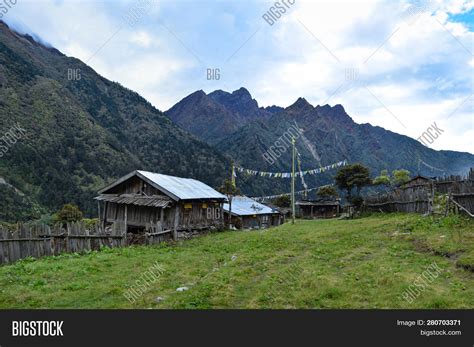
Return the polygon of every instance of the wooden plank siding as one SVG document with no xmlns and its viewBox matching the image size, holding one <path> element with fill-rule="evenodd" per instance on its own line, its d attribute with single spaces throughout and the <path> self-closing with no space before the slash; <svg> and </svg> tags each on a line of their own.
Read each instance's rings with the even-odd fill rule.
<svg viewBox="0 0 474 347">
<path fill-rule="evenodd" d="M 154 195 L 166 195 L 165 193 L 145 182 L 138 177 L 134 176 L 129 179 L 110 189 L 107 193 L 114 194 L 145 194 L 149 196 Z"/>
<path fill-rule="evenodd" d="M 164 228 L 170 228 L 174 221 L 174 217 L 169 214 L 170 207 L 165 209 L 142 206 L 129 205 L 113 203 L 108 203 L 107 222 L 112 223 L 118 221 L 125 221 L 125 211 L 127 208 L 127 225 L 139 227 L 140 226 L 144 226 L 148 223 L 156 223 L 161 221 Z M 160 218 L 163 212 L 163 220 Z"/>
<path fill-rule="evenodd" d="M 448 196 L 454 201 L 460 204 L 470 214 L 474 214 L 474 172 L 472 168 L 467 177 L 455 176 L 451 176 L 428 180 L 417 178 L 402 186 L 384 194 L 374 195 L 366 197 L 364 207 L 368 211 L 397 212 L 419 213 L 421 214 L 428 213 L 433 213 L 435 194 Z"/>
<path fill-rule="evenodd" d="M 305 205 L 301 206 L 298 206 L 297 211 L 297 217 L 305 219 L 328 218 L 336 218 L 339 214 L 339 205 Z"/>
<path fill-rule="evenodd" d="M 218 202 L 212 202 L 198 201 L 186 202 L 187 201 L 178 203 L 180 210 L 179 230 L 183 230 L 191 227 L 198 228 L 223 227 L 223 222 L 222 216 L 223 210 L 223 204 Z"/>
<path fill-rule="evenodd" d="M 146 227 L 147 224 L 161 222 L 163 229 L 174 229 L 175 221 L 175 216 L 178 215 L 177 230 L 200 229 L 214 227 L 218 228 L 223 226 L 223 217 L 222 219 L 223 203 L 213 202 L 191 201 L 193 202 L 178 202 L 167 208 L 159 208 L 111 203 L 107 203 L 108 207 L 106 217 L 107 225 L 119 221 L 125 221 L 125 210 L 127 210 L 127 217 L 126 222 L 128 226 L 137 227 Z M 178 213 L 175 212 L 178 207 Z"/>
<path fill-rule="evenodd" d="M 231 219 L 232 219 L 232 224 L 238 229 L 262 229 L 282 225 L 284 218 L 281 214 L 257 214 L 255 215 L 251 215 L 239 216 L 233 215 Z"/>
</svg>

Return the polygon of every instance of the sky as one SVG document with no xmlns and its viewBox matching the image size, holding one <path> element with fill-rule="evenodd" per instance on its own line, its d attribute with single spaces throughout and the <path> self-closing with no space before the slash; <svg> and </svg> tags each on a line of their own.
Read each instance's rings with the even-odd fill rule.
<svg viewBox="0 0 474 347">
<path fill-rule="evenodd" d="M 111 0 L 107 1 L 77 0 L 16 0 L 2 19 L 22 33 L 29 33 L 67 55 L 81 59 L 103 76 L 138 92 L 160 110 L 165 111 L 188 94 L 201 89 L 207 93 L 217 89 L 232 91 L 245 86 L 261 106 L 279 105 L 286 108 L 302 96 L 313 105 L 342 104 L 347 112 L 357 123 L 368 123 L 417 139 L 434 123 L 440 134 L 429 147 L 438 150 L 454 150 L 474 153 L 473 91 L 474 87 L 474 1 L 455 0 L 411 1 L 327 1 L 279 0 L 280 11 L 270 20 L 270 14 L 275 12 L 275 1 L 225 0 Z M 209 71 L 218 72 L 210 79 Z"/>
</svg>

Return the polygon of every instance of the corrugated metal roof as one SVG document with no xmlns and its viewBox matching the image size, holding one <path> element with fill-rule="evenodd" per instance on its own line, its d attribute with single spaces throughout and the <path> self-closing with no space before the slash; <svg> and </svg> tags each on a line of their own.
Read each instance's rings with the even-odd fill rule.
<svg viewBox="0 0 474 347">
<path fill-rule="evenodd" d="M 124 194 L 120 195 L 116 194 L 101 194 L 94 199 L 101 201 L 106 201 L 121 204 L 128 204 L 141 206 L 160 207 L 164 208 L 171 204 L 172 201 L 169 197 L 160 195 L 146 196 L 134 194 Z"/>
<path fill-rule="evenodd" d="M 143 176 L 156 185 L 158 189 L 162 190 L 164 193 L 168 193 L 181 200 L 196 199 L 227 199 L 226 196 L 218 192 L 209 186 L 197 180 L 188 178 L 184 178 L 149 172 L 147 171 L 137 171 L 138 174 Z"/>
<path fill-rule="evenodd" d="M 340 205 L 340 202 L 336 200 L 337 201 L 298 201 L 297 200 L 296 205 L 301 206 L 333 206 Z"/>
<path fill-rule="evenodd" d="M 257 202 L 249 197 L 243 196 L 235 196 L 232 200 L 232 214 L 243 216 L 247 215 L 266 214 L 278 213 L 279 212 L 267 206 Z M 223 207 L 225 212 L 229 212 L 229 204 L 225 203 Z"/>
</svg>

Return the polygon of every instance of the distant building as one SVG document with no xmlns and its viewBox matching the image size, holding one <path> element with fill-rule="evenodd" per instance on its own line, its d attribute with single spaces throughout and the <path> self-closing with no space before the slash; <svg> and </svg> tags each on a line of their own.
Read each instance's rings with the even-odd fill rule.
<svg viewBox="0 0 474 347">
<path fill-rule="evenodd" d="M 231 211 L 231 224 L 239 229 L 262 228 L 267 228 L 273 226 L 278 226 L 284 222 L 284 216 L 277 210 L 271 208 L 245 196 L 236 196 L 232 198 Z M 229 219 L 229 211 L 230 207 L 228 203 L 223 205 L 226 221 Z"/>
<path fill-rule="evenodd" d="M 227 198 L 222 194 L 198 180 L 177 177 L 144 171 L 134 171 L 125 176 L 99 191 L 100 195 L 95 198 L 99 203 L 99 217 L 103 226 L 121 222 L 127 232 L 137 232 L 151 230 L 165 233 L 169 232 L 176 240 L 178 231 L 215 228 L 220 228 L 224 227 L 223 212 L 223 205 Z"/>
<path fill-rule="evenodd" d="M 300 218 L 312 219 L 317 218 L 332 218 L 337 217 L 340 213 L 340 199 L 335 200 L 304 200 L 296 202 L 296 216 Z"/>
<path fill-rule="evenodd" d="M 411 179 L 400 186 L 400 188 L 408 188 L 426 185 L 432 182 L 437 178 L 435 177 L 429 177 L 418 175 Z"/>
<path fill-rule="evenodd" d="M 272 203 L 266 202 L 264 204 L 272 209 L 277 211 L 285 217 L 285 219 L 290 218 L 291 218 L 291 208 L 289 207 L 284 207 L 278 206 Z"/>
</svg>

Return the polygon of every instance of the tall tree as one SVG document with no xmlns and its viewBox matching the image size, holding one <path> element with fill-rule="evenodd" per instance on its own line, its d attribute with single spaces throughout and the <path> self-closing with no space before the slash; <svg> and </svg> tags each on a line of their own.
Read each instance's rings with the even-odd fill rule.
<svg viewBox="0 0 474 347">
<path fill-rule="evenodd" d="M 368 168 L 360 164 L 354 164 L 343 167 L 336 175 L 335 179 L 337 186 L 341 189 L 347 191 L 347 198 L 350 202 L 352 199 L 352 191 L 355 187 L 357 190 L 357 196 L 360 196 L 360 191 L 362 187 L 371 183 L 370 173 Z"/>
<path fill-rule="evenodd" d="M 377 185 L 381 185 L 390 186 L 391 184 L 391 180 L 387 170 L 382 170 L 379 176 L 375 177 L 373 181 L 373 184 Z"/>
<path fill-rule="evenodd" d="M 405 183 L 410 180 L 410 173 L 408 170 L 404 169 L 399 169 L 401 170 L 393 170 L 392 173 L 392 181 L 393 185 L 397 185 L 395 186 L 401 185 Z"/>
<path fill-rule="evenodd" d="M 320 187 L 317 192 L 317 195 L 322 198 L 336 198 L 338 197 L 338 193 L 334 186 L 322 186 L 324 187 Z"/>
</svg>

